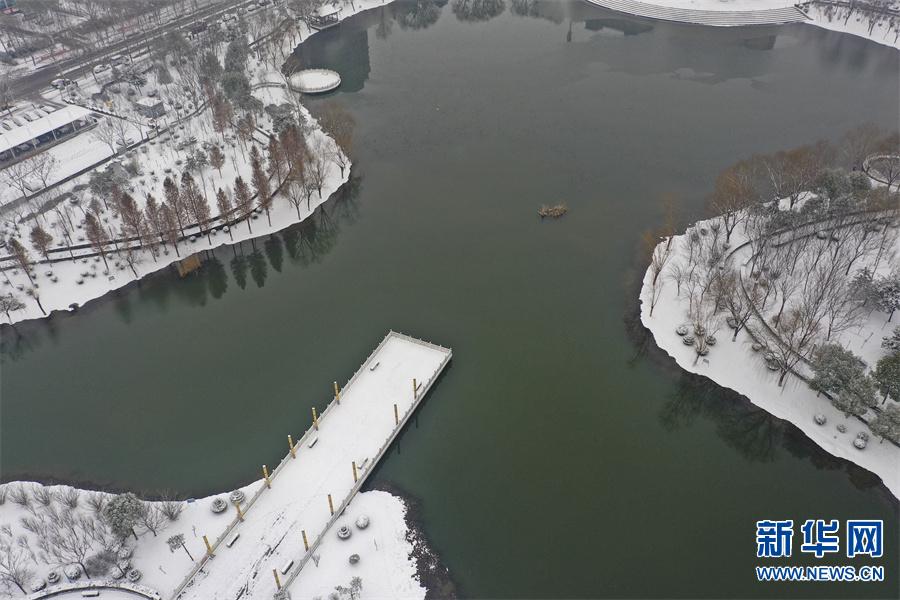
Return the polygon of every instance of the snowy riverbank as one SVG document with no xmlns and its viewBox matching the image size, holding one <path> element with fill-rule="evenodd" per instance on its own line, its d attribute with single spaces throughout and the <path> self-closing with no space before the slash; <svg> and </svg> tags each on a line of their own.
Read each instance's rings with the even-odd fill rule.
<svg viewBox="0 0 900 600">
<path fill-rule="evenodd" d="M 900 48 L 900 30 L 895 20 L 886 15 L 863 15 L 857 6 L 806 2 L 798 3 L 790 0 L 585 0 L 590 3 L 612 10 L 645 18 L 717 26 L 742 26 L 766 23 L 772 24 L 790 21 L 801 22 L 865 38 L 890 47 Z"/>
<path fill-rule="evenodd" d="M 698 360 L 695 348 L 688 346 L 676 331 L 677 326 L 689 324 L 686 315 L 690 302 L 684 285 L 679 288 L 670 278 L 671 261 L 660 273 L 661 288 L 656 288 L 659 295 L 651 314 L 651 297 L 652 268 L 646 271 L 641 292 L 641 322 L 651 331 L 658 346 L 672 357 L 684 370 L 704 376 L 747 397 L 754 404 L 777 417 L 791 422 L 817 444 L 832 455 L 848 460 L 878 475 L 893 495 L 900 498 L 900 448 L 888 442 L 880 442 L 859 419 L 847 417 L 824 396 L 819 397 L 798 377 L 789 374 L 782 387 L 778 386 L 779 372 L 768 369 L 762 351 L 753 352 L 754 341 L 745 329 L 739 332 L 735 341 L 731 341 L 733 331 L 722 324 L 719 329 L 719 342 L 710 348 L 707 357 Z M 887 321 L 889 315 L 874 311 L 860 328 L 844 332 L 840 343 L 872 365 L 885 353 L 880 346 L 882 336 L 889 336 L 894 324 Z M 732 237 L 732 245 L 738 248 L 735 252 L 734 265 L 746 264 L 750 250 L 740 247 L 745 240 L 739 230 Z M 852 443 L 860 432 L 873 436 L 864 450 L 858 450 Z M 672 243 L 676 253 L 687 246 L 685 242 L 687 235 L 674 236 Z M 827 421 L 821 426 L 813 419 L 817 415 L 824 415 Z M 697 229 L 708 225 L 698 222 Z M 846 428 L 843 432 L 837 428 L 842 425 Z"/>
<path fill-rule="evenodd" d="M 340 556 L 358 554 L 366 558 L 349 568 L 345 560 L 321 560 L 318 566 L 308 568 L 291 588 L 292 596 L 305 598 L 328 597 L 338 585 L 349 589 L 351 577 L 359 577 L 362 583 L 362 598 L 424 598 L 426 590 L 420 583 L 414 553 L 417 544 L 406 521 L 407 505 L 402 499 L 383 491 L 359 493 L 347 513 L 347 522 L 355 521 L 364 514 L 370 524 L 364 529 L 354 528 L 354 535 L 344 542 L 335 535 L 327 536 L 316 552 L 321 556 Z M 65 515 L 74 496 L 77 507 L 69 514 L 86 522 L 97 522 L 98 516 L 92 504 L 115 498 L 113 494 L 80 490 L 66 486 L 45 486 L 30 482 L 14 482 L 0 486 L 0 548 L 8 542 L 13 544 L 12 552 L 19 558 L 17 571 L 23 587 L 31 599 L 43 598 L 51 590 L 71 587 L 61 568 L 45 563 L 40 556 L 48 554 L 41 547 L 42 536 L 30 530 L 26 522 L 50 522 L 52 514 Z M 234 509 L 218 514 L 210 510 L 216 498 L 228 498 L 228 493 L 175 504 L 182 508 L 176 520 L 162 519 L 155 525 L 155 534 L 142 524 L 136 527 L 138 539 L 129 538 L 114 562 L 128 573 L 133 569 L 140 573 L 138 585 L 167 599 L 181 581 L 186 571 L 207 552 L 202 536 L 217 531 L 234 513 Z M 110 563 L 108 575 L 94 575 L 89 581 L 82 573 L 74 581 L 79 584 L 118 585 L 125 580 Z M 83 552 L 83 561 L 96 565 L 89 558 L 102 552 L 102 543 L 90 539 Z M 248 498 L 265 484 L 261 479 L 239 489 Z M 10 582 L 11 588 L 5 594 L 0 586 L 0 597 L 25 597 L 15 584 Z M 179 534 L 184 536 L 184 545 L 171 550 L 167 540 Z M 208 598 L 215 597 L 215 591 L 206 580 L 203 589 Z M 47 585 L 47 578 L 55 579 L 54 571 L 62 582 Z M 28 500 L 28 506 L 17 503 L 24 493 Z M 164 502 L 149 502 L 154 509 L 161 507 Z M 272 573 L 259 573 L 263 577 L 274 580 Z M 37 593 L 31 589 L 41 585 L 47 586 Z M 44 498 L 50 498 L 50 505 L 43 505 Z"/>
</svg>

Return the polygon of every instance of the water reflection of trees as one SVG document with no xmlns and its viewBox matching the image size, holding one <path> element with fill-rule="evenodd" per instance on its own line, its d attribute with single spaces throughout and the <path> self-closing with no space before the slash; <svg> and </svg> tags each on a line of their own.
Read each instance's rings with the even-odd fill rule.
<svg viewBox="0 0 900 600">
<path fill-rule="evenodd" d="M 539 0 L 510 0 L 510 9 L 511 13 L 519 16 L 536 18 L 540 17 L 540 8 L 541 4 Z"/>
<path fill-rule="evenodd" d="M 402 29 L 423 30 L 435 24 L 441 16 L 441 10 L 446 1 L 442 2 L 437 2 L 433 0 L 425 0 L 408 4 L 399 4 L 394 14 L 394 19 Z"/>
<path fill-rule="evenodd" d="M 397 2 L 381 7 L 379 14 L 379 20 L 375 30 L 376 37 L 380 39 L 387 39 L 392 32 L 394 23 L 398 24 L 402 29 L 423 30 L 435 24 L 440 18 L 443 6 L 446 4 L 446 0 L 420 0 L 415 2 Z"/>
<path fill-rule="evenodd" d="M 651 361 L 656 369 L 661 369 L 677 378 L 677 384 L 660 410 L 658 418 L 664 429 L 670 432 L 690 427 L 699 417 L 713 422 L 718 436 L 730 447 L 737 451 L 750 462 L 772 463 L 781 449 L 800 459 L 807 460 L 818 470 L 845 471 L 848 481 L 859 490 L 881 487 L 886 497 L 891 497 L 878 476 L 844 459 L 833 456 L 817 445 L 797 427 L 772 415 L 751 403 L 747 398 L 732 390 L 720 386 L 708 378 L 682 370 L 671 358 L 656 345 L 651 332 L 640 322 L 640 305 L 635 301 L 629 305 L 624 318 L 625 329 L 635 348 L 635 354 L 629 362 L 631 368 L 646 360 Z M 636 288 L 630 296 L 637 299 Z"/>
<path fill-rule="evenodd" d="M 502 14 L 505 9 L 505 5 L 504 0 L 454 0 L 451 5 L 452 10 L 458 20 L 469 22 L 478 22 L 487 21 Z"/>
<path fill-rule="evenodd" d="M 360 177 L 351 172 L 350 180 L 304 221 L 260 240 L 253 240 L 202 252 L 200 269 L 181 278 L 171 268 L 149 275 L 138 284 L 132 284 L 101 299 L 87 304 L 74 313 L 54 314 L 48 319 L 21 323 L 14 326 L 3 324 L 0 328 L 0 364 L 21 359 L 35 351 L 46 341 L 55 343 L 59 324 L 70 318 L 87 318 L 96 311 L 109 307 L 125 323 L 131 323 L 142 312 L 134 310 L 142 303 L 153 303 L 161 314 L 166 312 L 173 299 L 182 305 L 203 306 L 211 299 L 220 300 L 229 289 L 229 272 L 240 290 L 246 289 L 249 278 L 261 289 L 270 275 L 269 266 L 277 273 L 283 273 L 286 253 L 291 265 L 301 268 L 320 262 L 335 247 L 342 225 L 355 223 L 359 216 L 359 195 L 362 188 Z"/>
<path fill-rule="evenodd" d="M 773 461 L 781 442 L 784 422 L 752 404 L 737 393 L 719 386 L 707 378 L 683 371 L 677 386 L 660 412 L 659 419 L 662 426 L 669 432 L 691 426 L 698 415 L 711 419 L 715 423 L 717 435 L 751 462 L 769 463 Z"/>
</svg>

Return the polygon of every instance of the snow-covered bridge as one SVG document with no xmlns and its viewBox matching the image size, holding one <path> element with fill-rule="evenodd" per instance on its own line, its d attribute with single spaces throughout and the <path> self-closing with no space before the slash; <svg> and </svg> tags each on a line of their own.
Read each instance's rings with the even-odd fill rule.
<svg viewBox="0 0 900 600">
<path fill-rule="evenodd" d="M 213 598 L 272 598 L 277 589 L 273 571 L 277 569 L 282 587 L 290 586 L 313 556 L 325 535 L 337 535 L 330 529 L 398 434 L 452 357 L 451 350 L 391 331 L 321 415 L 317 415 L 318 427 L 314 424 L 301 439 L 294 442 L 294 457 L 290 451 L 273 471 L 269 471 L 270 489 L 263 482 L 256 493 L 241 504 L 243 520 L 236 516 L 211 544 L 214 557 L 206 556 L 171 594 L 171 598 L 206 600 Z"/>
</svg>

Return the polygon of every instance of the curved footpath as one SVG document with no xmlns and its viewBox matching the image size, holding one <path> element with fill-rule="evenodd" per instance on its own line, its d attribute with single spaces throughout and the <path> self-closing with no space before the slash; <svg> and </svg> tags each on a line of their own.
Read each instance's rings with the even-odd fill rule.
<svg viewBox="0 0 900 600">
<path fill-rule="evenodd" d="M 811 18 L 794 6 L 754 10 L 710 10 L 665 6 L 629 0 L 585 0 L 590 3 L 603 8 L 635 16 L 658 20 L 701 25 L 725 27 L 760 25 L 775 25 L 805 21 Z"/>
</svg>

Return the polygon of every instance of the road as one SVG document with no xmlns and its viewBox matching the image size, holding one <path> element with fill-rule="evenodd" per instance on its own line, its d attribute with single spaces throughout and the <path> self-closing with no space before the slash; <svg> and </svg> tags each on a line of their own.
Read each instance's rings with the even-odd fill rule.
<svg viewBox="0 0 900 600">
<path fill-rule="evenodd" d="M 32 72 L 16 81 L 13 95 L 17 98 L 36 98 L 49 87 L 54 79 L 65 78 L 76 80 L 88 74 L 94 66 L 103 62 L 109 56 L 122 53 L 128 53 L 129 49 L 145 46 L 170 30 L 182 28 L 196 21 L 217 17 L 246 3 L 246 0 L 226 0 L 222 2 L 213 2 L 195 12 L 181 16 L 157 28 L 150 30 L 142 30 L 139 35 L 134 35 L 125 40 L 119 41 L 81 55 L 50 62 L 47 66 Z"/>
</svg>

